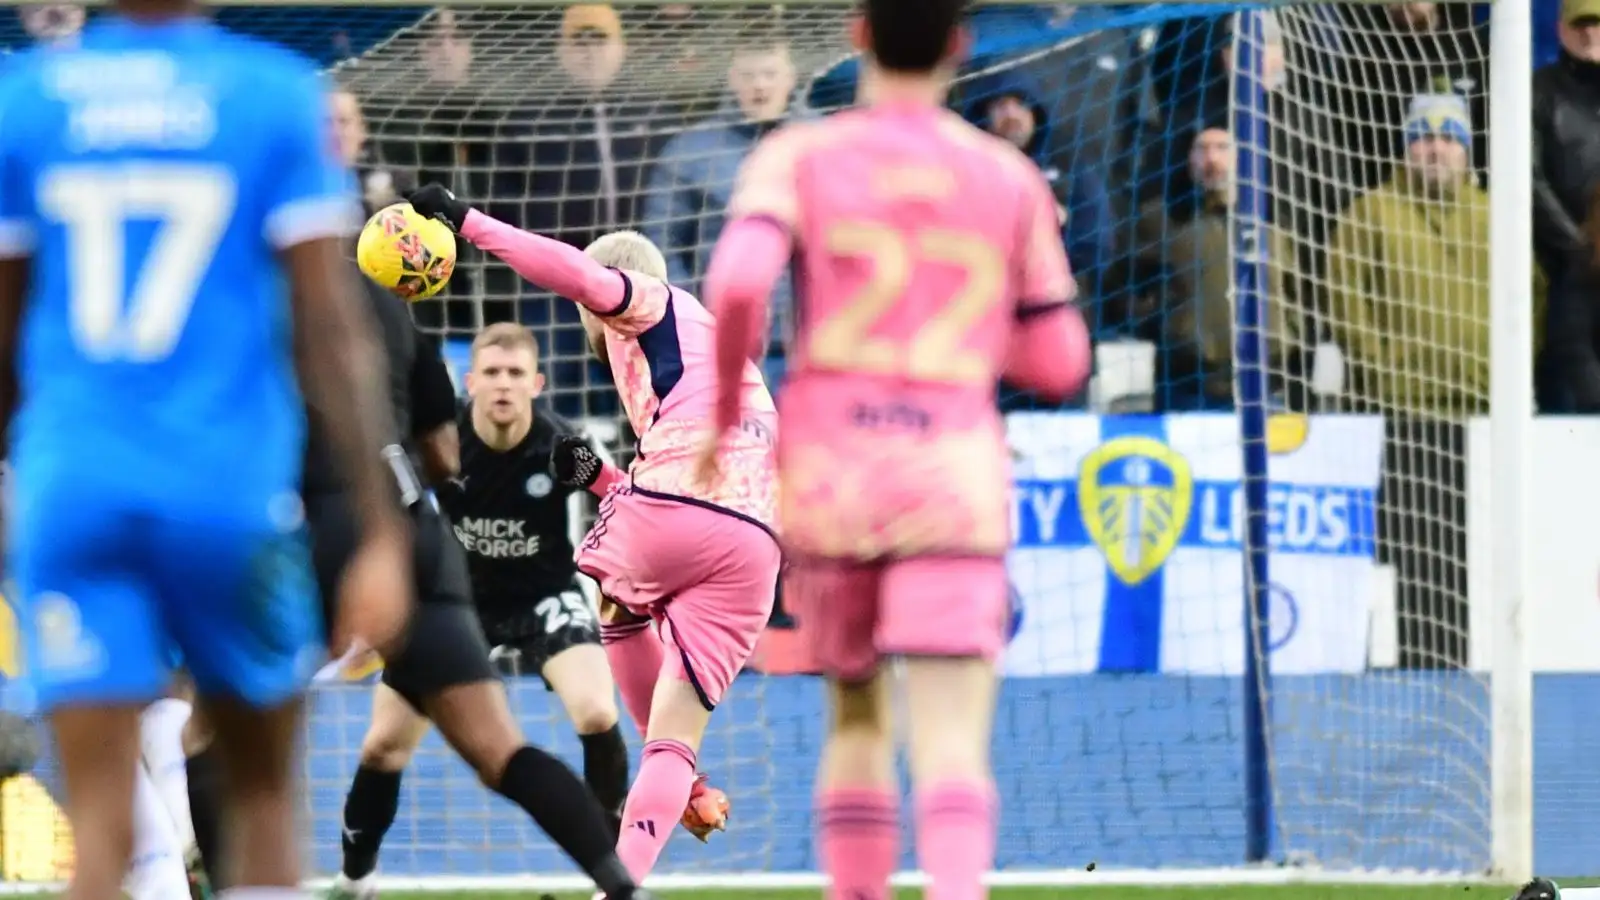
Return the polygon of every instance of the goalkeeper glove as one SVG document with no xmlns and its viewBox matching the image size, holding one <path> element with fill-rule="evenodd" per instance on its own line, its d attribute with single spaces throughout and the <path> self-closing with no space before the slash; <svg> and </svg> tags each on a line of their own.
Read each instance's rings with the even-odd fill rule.
<svg viewBox="0 0 1600 900">
<path fill-rule="evenodd" d="M 566 435 L 558 438 L 552 450 L 550 466 L 552 476 L 559 482 L 570 487 L 587 490 L 596 482 L 603 468 L 604 463 L 586 437 L 575 435 Z"/>
<path fill-rule="evenodd" d="M 407 199 L 419 214 L 443 222 L 459 233 L 464 226 L 467 215 L 471 210 L 471 206 L 457 199 L 454 194 L 438 183 L 430 183 L 409 194 Z"/>
</svg>

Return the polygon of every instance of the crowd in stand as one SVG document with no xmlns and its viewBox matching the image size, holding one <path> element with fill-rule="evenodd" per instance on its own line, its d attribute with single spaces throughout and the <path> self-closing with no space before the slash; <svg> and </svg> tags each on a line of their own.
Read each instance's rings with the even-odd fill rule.
<svg viewBox="0 0 1600 900">
<path fill-rule="evenodd" d="M 1253 155 L 1265 229 L 1264 327 L 1274 403 L 1293 409 L 1371 409 L 1447 417 L 1484 411 L 1488 394 L 1489 293 L 1487 24 L 1472 4 L 1418 3 L 1285 5 L 1263 15 L 1249 36 L 1257 63 L 1241 79 L 1236 31 L 1245 19 L 1230 12 L 1176 19 L 1164 7 L 982 6 L 974 16 L 975 56 L 952 101 L 953 110 L 1032 156 L 1059 199 L 1063 240 L 1080 282 L 1080 301 L 1099 341 L 1096 387 L 1083 401 L 1101 409 L 1216 410 L 1233 404 L 1235 273 L 1229 263 L 1240 181 L 1237 113 L 1254 108 L 1267 124 Z M 496 8 L 413 11 L 410 19 L 378 22 L 345 9 L 302 48 L 332 64 L 343 89 L 334 106 L 344 152 L 360 173 L 369 205 L 388 203 L 419 181 L 441 181 L 502 219 L 582 245 L 609 229 L 638 227 L 665 250 L 676 282 L 697 289 L 740 162 L 770 129 L 847 102 L 853 89 L 838 19 L 847 7 L 806 3 L 726 9 L 667 3 L 621 8 L 589 3 L 508 14 Z M 1564 0 L 1558 20 L 1559 58 L 1538 71 L 1534 88 L 1537 283 L 1527 286 L 1541 332 L 1537 392 L 1544 411 L 1600 411 L 1600 268 L 1593 260 L 1600 228 L 1591 212 L 1600 182 L 1600 0 Z M 616 410 L 607 379 L 588 362 L 572 307 L 533 293 L 505 270 L 466 259 L 446 302 L 417 308 L 425 324 L 459 336 L 493 321 L 522 320 L 542 332 L 553 381 L 567 413 L 604 415 Z M 36 39 L 69 38 L 83 19 L 73 8 L 31 7 L 18 14 Z M 781 373 L 789 302 L 777 297 L 769 370 Z M 1032 401 L 1008 394 L 1012 408 Z"/>
</svg>

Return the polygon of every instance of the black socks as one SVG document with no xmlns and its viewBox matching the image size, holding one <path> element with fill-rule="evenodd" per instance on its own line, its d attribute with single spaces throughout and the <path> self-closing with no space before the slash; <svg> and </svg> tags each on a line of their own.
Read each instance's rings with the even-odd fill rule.
<svg viewBox="0 0 1600 900">
<path fill-rule="evenodd" d="M 535 747 L 525 746 L 516 752 L 506 764 L 496 791 L 525 810 L 544 832 L 593 879 L 609 900 L 631 900 L 636 885 L 616 855 L 614 845 L 615 838 L 604 812 L 594 796 L 572 770 L 558 759 Z"/>
<path fill-rule="evenodd" d="M 397 814 L 401 780 L 401 772 L 385 772 L 361 766 L 357 769 L 346 799 L 341 840 L 343 855 L 342 873 L 354 881 L 375 871 L 382 842 Z"/>
<path fill-rule="evenodd" d="M 621 811 L 626 799 L 629 786 L 629 764 L 628 751 L 618 724 L 607 731 L 594 734 L 579 735 L 583 748 L 584 778 L 588 786 L 605 811 L 613 829 L 614 839 L 620 831 Z"/>
<path fill-rule="evenodd" d="M 195 836 L 195 845 L 207 880 L 213 893 L 220 893 L 226 886 L 221 848 L 221 775 L 215 751 L 208 747 L 186 760 L 186 771 L 189 807 Z"/>
</svg>

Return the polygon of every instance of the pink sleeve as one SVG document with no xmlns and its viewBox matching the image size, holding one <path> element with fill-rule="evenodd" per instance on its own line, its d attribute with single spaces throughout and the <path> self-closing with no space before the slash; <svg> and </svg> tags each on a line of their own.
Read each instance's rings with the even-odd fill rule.
<svg viewBox="0 0 1600 900">
<path fill-rule="evenodd" d="M 1090 372 L 1092 350 L 1084 318 L 1071 302 L 1077 292 L 1066 256 L 1055 200 L 1043 180 L 1030 173 L 1028 201 L 1023 209 L 1021 269 L 1018 275 L 1019 292 L 1014 337 L 1004 377 L 1012 386 L 1033 392 L 1052 402 L 1060 402 L 1076 394 L 1082 388 Z"/>
<path fill-rule="evenodd" d="M 1034 305 L 1020 310 L 1003 379 L 1011 386 L 1037 394 L 1048 402 L 1062 402 L 1079 393 L 1090 374 L 1091 344 L 1083 315 L 1069 303 L 1061 302 L 1056 304 Z"/>
<path fill-rule="evenodd" d="M 593 495 L 603 498 L 609 493 L 610 489 L 624 478 L 624 473 L 614 466 L 608 463 L 602 463 L 601 469 L 595 481 L 588 489 Z"/>
<path fill-rule="evenodd" d="M 466 217 L 461 234 L 479 248 L 503 261 L 529 282 L 580 304 L 596 314 L 609 319 L 607 324 L 625 333 L 639 333 L 659 321 L 664 313 L 668 290 L 660 281 L 635 273 L 626 273 L 600 265 L 582 251 L 563 242 L 529 233 L 473 209 Z"/>
<path fill-rule="evenodd" d="M 1036 171 L 1028 174 L 1027 201 L 1023 206 L 1020 237 L 1021 243 L 1018 304 L 1019 315 L 1034 306 L 1047 306 L 1072 300 L 1076 293 L 1076 285 L 1072 278 L 1062 235 L 1057 204 L 1047 185 Z"/>
<path fill-rule="evenodd" d="M 707 305 L 717 319 L 715 355 L 717 374 L 716 428 L 721 431 L 738 424 L 744 371 L 748 361 L 763 350 L 762 335 L 770 294 L 781 278 L 792 253 L 792 237 L 786 225 L 764 214 L 734 220 L 724 229 L 713 254 L 706 280 Z"/>
</svg>

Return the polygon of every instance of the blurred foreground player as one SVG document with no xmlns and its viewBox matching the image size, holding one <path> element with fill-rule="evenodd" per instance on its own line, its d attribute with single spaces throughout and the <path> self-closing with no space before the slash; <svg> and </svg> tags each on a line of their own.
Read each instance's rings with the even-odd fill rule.
<svg viewBox="0 0 1600 900">
<path fill-rule="evenodd" d="M 608 603 L 602 611 L 602 634 L 625 705 L 647 737 L 638 774 L 625 806 L 618 854 L 636 879 L 650 871 L 679 819 L 702 837 L 725 824 L 725 800 L 709 794 L 696 772 L 698 753 L 712 711 L 745 664 L 771 614 L 781 554 L 771 527 L 776 504 L 773 481 L 775 409 L 756 365 L 746 362 L 734 402 L 742 426 L 730 444 L 730 477 L 714 490 L 693 481 L 695 450 L 706 437 L 713 397 L 712 318 L 694 297 L 666 283 L 666 261 L 645 237 L 629 231 L 606 235 L 582 251 L 561 242 L 527 233 L 467 207 L 438 185 L 428 185 L 410 198 L 417 211 L 443 219 L 476 246 L 505 262 L 524 279 L 578 303 L 592 349 L 609 367 L 640 443 L 625 481 L 610 489 L 577 556 L 578 569 L 596 579 Z M 577 466 L 581 446 L 566 444 L 554 461 L 566 479 L 586 488 L 605 473 L 592 459 Z"/>
<path fill-rule="evenodd" d="M 1078 390 L 1088 373 L 1088 339 L 1073 297 L 1053 199 L 1037 170 L 1014 147 L 979 132 L 943 108 L 948 79 L 965 47 L 958 0 L 868 0 L 853 25 L 855 42 L 866 54 L 859 109 L 776 132 L 746 161 L 708 277 L 708 298 L 718 317 L 718 426 L 723 468 L 741 435 L 743 372 L 761 343 L 766 298 L 796 253 L 800 330 L 781 401 L 779 523 L 792 568 L 789 594 L 832 686 L 833 728 L 818 778 L 819 851 L 836 899 L 887 898 L 899 840 L 889 707 L 881 660 L 890 655 L 905 659 L 917 849 L 931 900 L 969 900 L 987 895 L 980 881 L 993 862 L 997 810 L 988 756 L 996 680 L 995 659 L 1004 642 L 1008 603 L 1009 459 L 995 397 L 999 377 L 1054 400 Z M 704 477 L 717 479 L 718 446 L 702 451 Z"/>
<path fill-rule="evenodd" d="M 612 828 L 600 806 L 575 773 L 556 757 L 528 743 L 512 713 L 475 612 L 466 556 L 447 519 L 426 496 L 417 467 L 438 485 L 458 476 L 460 461 L 454 394 L 440 354 L 416 331 L 405 302 L 368 282 L 370 305 L 383 330 L 393 373 L 390 393 L 401 441 L 385 450 L 401 481 L 410 483 L 401 500 L 415 523 L 416 553 L 410 565 L 418 601 L 405 647 L 385 657 L 382 679 L 373 692 L 372 718 L 346 801 L 341 839 L 342 867 L 327 895 L 334 898 L 368 898 L 377 896 L 376 870 L 381 843 L 396 814 L 402 768 L 431 722 L 486 786 L 523 809 L 611 900 L 645 899 L 614 850 Z M 319 579 L 333 578 L 347 562 L 352 536 L 340 484 L 328 481 L 314 454 L 307 466 L 307 507 Z"/>
<path fill-rule="evenodd" d="M 304 685 L 323 652 L 297 488 L 304 433 L 302 390 L 329 430 L 359 513 L 359 546 L 343 580 L 341 634 L 384 646 L 398 634 L 409 589 L 402 570 L 409 541 L 407 524 L 385 503 L 386 471 L 370 449 L 390 425 L 381 392 L 383 361 L 357 306 L 338 238 L 360 224 L 348 174 L 333 158 L 320 79 L 309 66 L 275 48 L 226 33 L 179 0 L 126 0 L 83 32 L 80 46 L 27 53 L 10 63 L 0 102 L 0 409 L 8 424 L 13 481 L 8 572 L 15 578 L 32 684 L 56 734 L 76 857 L 70 900 L 115 898 L 131 856 L 140 711 L 163 695 L 171 678 L 169 648 L 177 646 L 212 720 L 227 774 L 228 826 L 239 896 L 298 897 L 300 876 L 292 764 Z"/>
</svg>

